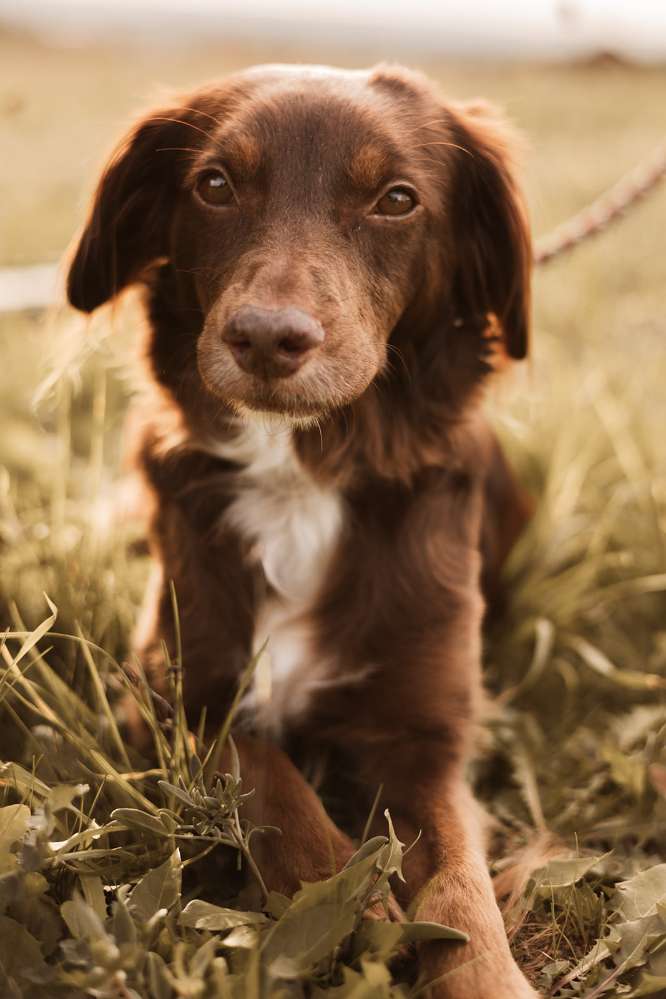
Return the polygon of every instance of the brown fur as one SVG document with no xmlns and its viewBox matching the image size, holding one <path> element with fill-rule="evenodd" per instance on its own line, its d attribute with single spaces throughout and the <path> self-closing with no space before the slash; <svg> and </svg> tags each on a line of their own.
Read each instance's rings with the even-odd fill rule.
<svg viewBox="0 0 666 999">
<path fill-rule="evenodd" d="M 220 517 L 237 495 L 242 467 L 213 451 L 237 432 L 236 413 L 254 409 L 298 416 L 291 438 L 302 467 L 323 489 L 336 490 L 344 503 L 344 526 L 309 615 L 316 657 L 333 662 L 333 682 L 319 690 L 285 735 L 294 759 L 319 754 L 347 766 L 361 815 L 379 784 L 403 841 L 423 836 L 406 861 L 407 884 L 396 888 L 404 905 L 413 902 L 418 918 L 442 920 L 470 933 L 469 946 L 430 945 L 420 954 L 423 979 L 438 979 L 430 995 L 452 999 L 517 999 L 535 995 L 511 957 L 485 863 L 481 817 L 464 779 L 480 697 L 481 572 L 487 593 L 495 592 L 501 564 L 527 517 L 527 506 L 479 409 L 484 385 L 501 357 L 524 358 L 528 347 L 530 243 L 510 156 L 511 134 L 487 107 L 446 104 L 423 77 L 398 68 L 380 67 L 368 73 L 298 71 L 266 66 L 197 92 L 141 120 L 106 167 L 69 273 L 69 296 L 75 306 L 89 312 L 134 282 L 145 284 L 154 394 L 144 414 L 138 460 L 152 498 L 151 546 L 161 570 L 140 648 L 160 688 L 162 639 L 173 650 L 175 637 L 167 582 L 174 580 L 179 600 L 187 701 L 193 723 L 205 704 L 211 723 L 224 717 L 251 649 L 254 615 L 270 588 L 244 537 Z M 302 879 L 326 876 L 345 862 L 353 848 L 289 758 L 261 738 L 241 738 L 241 761 L 248 782 L 264 790 L 251 806 L 258 821 L 281 826 L 284 834 L 260 858 L 268 886 L 291 893 Z M 290 377 L 263 379 L 240 370 L 223 339 L 231 317 L 246 306 L 305 311 L 325 330 L 325 340 Z M 206 206 L 196 195 L 198 179 L 211 165 L 227 169 L 237 201 L 222 208 Z M 390 184 L 410 185 L 418 202 L 404 219 L 379 216 L 373 206 Z"/>
</svg>

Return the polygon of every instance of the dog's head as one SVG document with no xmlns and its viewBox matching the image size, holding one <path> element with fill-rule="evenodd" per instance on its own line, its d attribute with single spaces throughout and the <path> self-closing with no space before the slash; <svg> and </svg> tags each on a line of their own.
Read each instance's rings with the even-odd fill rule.
<svg viewBox="0 0 666 999">
<path fill-rule="evenodd" d="M 158 265 L 166 266 L 187 312 L 193 349 L 172 351 L 206 393 L 235 408 L 287 413 L 302 418 L 323 413 L 357 399 L 385 366 L 393 332 L 410 327 L 439 336 L 448 322 L 465 334 L 465 319 L 493 313 L 509 356 L 524 358 L 528 342 L 530 243 L 522 203 L 513 178 L 506 130 L 486 107 L 445 104 L 423 77 L 391 66 L 357 73 L 313 67 L 267 67 L 246 71 L 141 120 L 116 152 L 101 178 L 86 225 L 71 264 L 68 291 L 73 306 L 90 312 L 133 283 L 149 280 Z"/>
</svg>

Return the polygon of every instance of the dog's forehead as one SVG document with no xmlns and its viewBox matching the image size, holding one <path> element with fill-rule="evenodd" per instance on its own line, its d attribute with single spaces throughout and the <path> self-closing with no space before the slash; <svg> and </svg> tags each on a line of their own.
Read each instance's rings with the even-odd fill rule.
<svg viewBox="0 0 666 999">
<path fill-rule="evenodd" d="M 416 73 L 397 66 L 385 66 L 352 70 L 323 65 L 267 64 L 244 70 L 233 78 L 250 95 L 254 94 L 260 100 L 290 98 L 301 104 L 316 103 L 327 100 L 334 106 L 343 106 L 351 113 L 374 109 L 386 111 L 393 109 L 398 113 L 423 109 L 432 95 L 428 82 Z"/>
<path fill-rule="evenodd" d="M 300 157 L 308 160 L 320 153 L 327 161 L 345 165 L 345 169 L 360 186 L 372 187 L 389 163 L 399 163 L 405 156 L 404 144 L 397 141 L 396 129 L 401 122 L 408 121 L 411 134 L 415 132 L 421 112 L 425 113 L 428 95 L 421 92 L 417 83 L 392 70 L 348 70 L 325 66 L 269 64 L 244 71 L 228 80 L 233 112 L 224 116 L 221 130 L 217 137 L 226 149 L 240 154 L 238 158 L 250 173 L 273 156 L 292 155 L 296 149 Z"/>
</svg>

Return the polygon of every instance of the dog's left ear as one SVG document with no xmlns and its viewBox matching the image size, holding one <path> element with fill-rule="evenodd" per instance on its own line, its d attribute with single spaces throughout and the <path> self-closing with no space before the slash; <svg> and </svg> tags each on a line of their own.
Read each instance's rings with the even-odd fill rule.
<svg viewBox="0 0 666 999">
<path fill-rule="evenodd" d="M 515 140 L 509 128 L 488 105 L 477 102 L 470 105 L 451 105 L 448 109 L 455 164 L 451 200 L 457 268 L 453 281 L 453 292 L 457 310 L 464 316 L 488 312 L 495 315 L 501 327 L 508 354 L 515 359 L 524 358 L 528 353 L 530 316 L 530 283 L 532 256 L 529 225 L 523 200 L 515 179 L 512 150 Z"/>
<path fill-rule="evenodd" d="M 196 110 L 177 106 L 153 111 L 138 122 L 117 147 L 104 170 L 94 195 L 87 220 L 70 261 L 67 288 L 69 302 L 80 311 L 90 312 L 114 297 L 129 285 L 141 280 L 145 273 L 167 253 L 169 226 L 178 192 L 178 148 L 194 146 L 205 133 L 201 125 L 190 122 Z"/>
</svg>

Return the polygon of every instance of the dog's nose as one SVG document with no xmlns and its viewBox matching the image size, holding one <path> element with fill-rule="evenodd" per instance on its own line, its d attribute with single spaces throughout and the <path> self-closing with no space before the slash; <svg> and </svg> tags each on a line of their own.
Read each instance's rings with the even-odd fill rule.
<svg viewBox="0 0 666 999">
<path fill-rule="evenodd" d="M 264 378 L 285 377 L 292 374 L 300 368 L 310 353 L 324 341 L 324 331 L 319 322 L 305 312 L 295 307 L 268 309 L 248 305 L 242 307 L 230 318 L 225 327 L 222 336 L 241 369 Z"/>
</svg>

